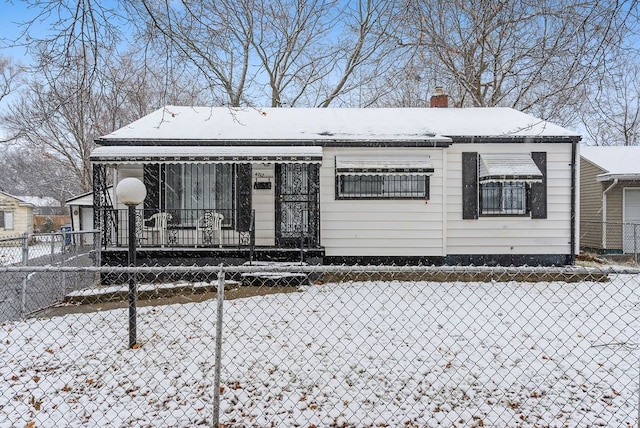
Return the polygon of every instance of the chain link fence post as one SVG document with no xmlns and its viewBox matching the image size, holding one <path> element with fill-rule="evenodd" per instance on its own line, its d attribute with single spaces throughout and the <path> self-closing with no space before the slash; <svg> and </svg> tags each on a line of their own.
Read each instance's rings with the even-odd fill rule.
<svg viewBox="0 0 640 428">
<path fill-rule="evenodd" d="M 71 235 L 67 235 L 68 232 L 63 227 L 62 232 L 61 255 L 61 259 L 60 266 L 65 268 L 65 263 L 67 256 L 66 251 L 67 253 L 67 247 L 66 245 L 68 236 L 71 237 Z M 66 273 L 64 270 L 61 275 L 61 288 L 62 290 L 61 295 L 61 299 L 63 299 L 67 289 L 67 278 Z"/>
<path fill-rule="evenodd" d="M 218 273 L 217 292 L 217 308 L 215 354 L 214 391 L 213 404 L 213 422 L 212 426 L 215 428 L 219 428 L 220 406 L 221 364 L 222 356 L 222 332 L 224 297 L 224 290 L 225 274 L 223 264 L 220 264 L 220 269 Z"/>
<path fill-rule="evenodd" d="M 51 234 L 48 234 L 50 242 L 50 257 L 51 263 L 55 263 L 56 256 L 55 255 L 55 234 L 53 233 L 49 233 Z"/>
<path fill-rule="evenodd" d="M 101 247 L 102 238 L 101 231 L 97 230 L 99 231 L 95 231 L 91 234 L 93 247 L 95 250 L 95 266 L 100 267 L 101 265 L 101 257 L 102 245 Z"/>
<path fill-rule="evenodd" d="M 26 311 L 26 296 L 28 276 L 28 272 L 24 272 L 22 283 L 21 300 L 21 309 L 20 314 L 21 318 L 24 318 Z M 29 235 L 26 231 L 23 235 L 22 258 L 22 266 L 28 266 L 29 250 Z"/>
<path fill-rule="evenodd" d="M 635 263 L 637 266 L 638 262 L 638 250 L 637 246 L 638 242 L 638 236 L 637 232 L 638 224 L 634 224 L 633 243 L 634 241 L 634 257 Z M 639 428 L 640 428 L 640 420 L 639 422 Z"/>
</svg>

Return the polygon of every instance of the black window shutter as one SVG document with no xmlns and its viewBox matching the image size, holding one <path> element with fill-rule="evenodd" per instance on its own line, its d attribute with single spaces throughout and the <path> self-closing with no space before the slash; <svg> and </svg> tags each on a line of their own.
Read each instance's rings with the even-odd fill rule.
<svg viewBox="0 0 640 428">
<path fill-rule="evenodd" d="M 158 212 L 161 207 L 160 202 L 160 175 L 161 165 L 157 164 L 145 164 L 143 167 L 143 182 L 147 190 L 147 194 L 144 201 L 145 217 L 147 217 Z"/>
<path fill-rule="evenodd" d="M 531 156 L 533 160 L 542 173 L 542 183 L 531 183 L 530 202 L 531 218 L 542 219 L 547 218 L 547 156 L 546 152 L 532 152 Z"/>
<path fill-rule="evenodd" d="M 463 205 L 462 209 L 463 213 L 463 219 L 478 219 L 478 152 L 462 152 L 462 201 Z"/>
<path fill-rule="evenodd" d="M 238 213 L 237 218 L 238 223 L 237 228 L 240 231 L 248 231 L 250 228 L 252 204 L 252 188 L 251 184 L 252 174 L 252 164 L 237 164 L 236 167 L 237 199 L 236 204 Z"/>
</svg>

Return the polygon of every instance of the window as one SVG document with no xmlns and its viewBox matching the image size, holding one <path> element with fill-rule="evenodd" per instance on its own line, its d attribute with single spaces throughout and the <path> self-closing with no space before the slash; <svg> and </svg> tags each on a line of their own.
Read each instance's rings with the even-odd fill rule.
<svg viewBox="0 0 640 428">
<path fill-rule="evenodd" d="M 489 182 L 480 184 L 480 207 L 482 215 L 501 214 L 525 214 L 527 210 L 526 198 L 528 185 L 524 182 Z"/>
<path fill-rule="evenodd" d="M 166 209 L 172 211 L 177 214 L 177 222 L 184 224 L 192 223 L 196 217 L 200 217 L 207 210 L 215 211 L 224 215 L 223 225 L 228 226 L 232 225 L 234 203 L 234 187 L 233 165 L 229 164 L 168 164 L 166 168 Z"/>
<path fill-rule="evenodd" d="M 429 177 L 425 175 L 400 175 L 388 174 L 386 175 L 338 175 L 337 180 L 337 199 L 423 199 L 429 197 Z"/>
<path fill-rule="evenodd" d="M 4 228 L 6 230 L 13 230 L 14 228 L 14 218 L 13 214 L 15 214 L 11 211 L 3 211 L 5 212 L 0 211 L 0 228 Z"/>
<path fill-rule="evenodd" d="M 344 155 L 336 158 L 336 199 L 424 199 L 429 197 L 429 177 L 434 171 L 428 156 L 402 157 L 398 156 L 372 157 L 365 157 Z"/>
<path fill-rule="evenodd" d="M 462 157 L 462 219 L 476 219 L 480 216 L 523 215 L 528 215 L 532 218 L 547 218 L 546 153 L 541 152 L 506 154 L 479 154 L 475 152 L 463 152 Z"/>
</svg>

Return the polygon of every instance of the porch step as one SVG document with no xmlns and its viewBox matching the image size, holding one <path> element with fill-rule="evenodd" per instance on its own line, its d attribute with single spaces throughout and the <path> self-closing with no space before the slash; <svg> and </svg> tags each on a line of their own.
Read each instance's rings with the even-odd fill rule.
<svg viewBox="0 0 640 428">
<path fill-rule="evenodd" d="M 308 274 L 301 272 L 291 272 L 283 270 L 273 271 L 266 270 L 264 271 L 246 272 L 241 274 L 241 282 L 243 286 L 295 287 L 309 284 L 308 278 Z M 250 264 L 249 262 L 244 263 L 243 266 L 255 266 L 282 268 L 298 266 L 306 266 L 306 263 L 292 262 L 254 261 Z"/>
</svg>

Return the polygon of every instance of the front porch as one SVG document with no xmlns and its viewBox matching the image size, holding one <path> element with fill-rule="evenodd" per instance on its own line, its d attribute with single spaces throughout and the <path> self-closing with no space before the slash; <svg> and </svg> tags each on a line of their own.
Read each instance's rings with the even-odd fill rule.
<svg viewBox="0 0 640 428">
<path fill-rule="evenodd" d="M 320 245 L 319 168 L 322 161 L 321 147 L 197 146 L 154 146 L 150 147 L 110 146 L 97 148 L 92 154 L 94 173 L 94 227 L 102 231 L 103 264 L 123 264 L 128 250 L 130 222 L 135 222 L 134 229 L 139 264 L 153 265 L 158 264 L 207 265 L 223 263 L 236 264 L 254 260 L 298 261 L 321 258 L 325 251 Z M 129 211 L 113 191 L 119 181 L 128 177 L 138 178 L 146 186 L 146 198 L 135 210 L 135 215 L 129 221 Z M 107 169 L 111 170 L 112 180 L 107 179 Z"/>
<path fill-rule="evenodd" d="M 253 209 L 250 214 L 250 219 L 242 228 L 234 210 L 151 210 L 140 209 L 134 210 L 137 265 L 155 266 L 162 265 L 210 266 L 219 264 L 236 265 L 258 261 L 303 262 L 310 264 L 322 264 L 325 249 L 319 246 L 317 229 L 309 226 L 309 222 L 293 222 L 286 227 L 286 239 L 272 240 L 259 240 L 256 245 L 256 215 Z M 126 265 L 128 261 L 129 235 L 129 209 L 101 209 L 99 217 L 103 232 L 102 239 L 101 264 L 111 266 Z M 292 220 L 314 218 L 305 207 L 304 211 L 292 216 Z M 265 235 L 258 230 L 258 235 Z"/>
</svg>

